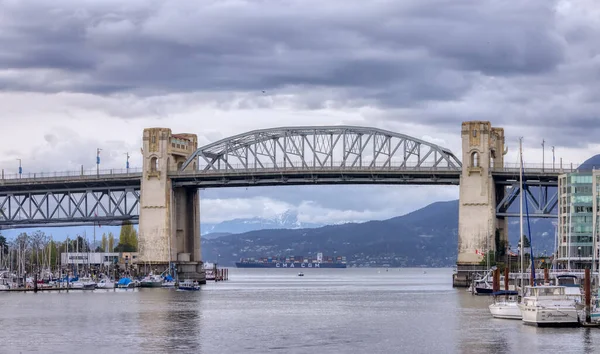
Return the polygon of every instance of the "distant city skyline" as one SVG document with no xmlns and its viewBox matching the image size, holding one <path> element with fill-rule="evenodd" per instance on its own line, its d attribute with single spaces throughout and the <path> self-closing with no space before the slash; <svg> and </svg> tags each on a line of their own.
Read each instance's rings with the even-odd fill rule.
<svg viewBox="0 0 600 354">
<path fill-rule="evenodd" d="M 506 163 L 517 164 L 518 138 L 524 136 L 524 162 L 551 164 L 553 147 L 557 166 L 562 158 L 565 165 L 577 164 L 600 152 L 597 141 L 599 108 L 596 39 L 600 33 L 600 10 L 591 0 L 573 1 L 534 0 L 523 3 L 444 1 L 376 2 L 367 8 L 359 1 L 216 2 L 188 3 L 140 1 L 83 3 L 67 0 L 0 3 L 0 45 L 11 50 L 0 56 L 0 118 L 4 133 L 0 142 L 0 170 L 17 174 L 20 158 L 24 173 L 94 169 L 99 147 L 102 169 L 125 169 L 128 153 L 131 168 L 141 167 L 141 138 L 144 127 L 169 127 L 176 133 L 196 133 L 201 145 L 254 129 L 282 126 L 346 124 L 377 127 L 409 135 L 450 149 L 461 157 L 460 125 L 465 120 L 488 120 L 505 130 L 507 150 Z M 218 189 L 201 191 L 201 222 L 214 223 L 235 218 L 270 217 L 295 209 L 303 222 L 330 223 L 384 219 L 401 215 L 436 201 L 458 199 L 458 187 L 406 186 L 308 186 L 292 187 Z"/>
</svg>

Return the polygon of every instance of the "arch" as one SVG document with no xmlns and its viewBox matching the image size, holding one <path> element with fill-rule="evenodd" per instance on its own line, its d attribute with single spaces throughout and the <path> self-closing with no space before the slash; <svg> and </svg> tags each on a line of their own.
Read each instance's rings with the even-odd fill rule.
<svg viewBox="0 0 600 354">
<path fill-rule="evenodd" d="M 473 151 L 470 156 L 470 166 L 473 167 L 480 167 L 480 155 L 478 151 Z"/>
<path fill-rule="evenodd" d="M 461 162 L 449 149 L 406 135 L 376 128 L 352 126 L 307 126 L 305 127 L 286 127 L 256 130 L 219 140 L 199 148 L 186 160 L 179 170 L 183 170 L 195 161 L 199 162 L 198 168 L 203 170 L 224 171 L 236 171 L 272 168 L 339 168 L 355 167 L 388 168 L 403 167 L 444 168 L 461 171 Z"/>
<path fill-rule="evenodd" d="M 150 172 L 157 172 L 158 170 L 158 159 L 156 156 L 152 156 L 151 158 L 150 156 Z"/>
</svg>

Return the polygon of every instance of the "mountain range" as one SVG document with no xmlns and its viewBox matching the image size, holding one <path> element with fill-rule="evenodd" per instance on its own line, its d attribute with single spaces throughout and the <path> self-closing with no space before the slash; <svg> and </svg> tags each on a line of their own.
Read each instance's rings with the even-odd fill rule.
<svg viewBox="0 0 600 354">
<path fill-rule="evenodd" d="M 220 233 L 214 237 L 204 237 L 202 241 L 202 253 L 204 261 L 217 262 L 230 267 L 241 258 L 272 256 L 299 255 L 307 256 L 322 252 L 326 255 L 345 255 L 351 265 L 370 266 L 387 264 L 391 266 L 451 266 L 455 264 L 457 254 L 458 200 L 445 202 L 437 202 L 405 215 L 386 220 L 298 229 L 268 229 L 254 230 L 242 233 L 233 233 L 234 228 L 222 228 Z M 551 219 L 531 219 L 531 231 L 534 254 L 551 253 L 554 248 L 554 227 Z M 519 219 L 509 219 L 509 242 L 515 251 L 519 236 Z M 259 223 L 244 224 L 258 227 Z"/>
</svg>

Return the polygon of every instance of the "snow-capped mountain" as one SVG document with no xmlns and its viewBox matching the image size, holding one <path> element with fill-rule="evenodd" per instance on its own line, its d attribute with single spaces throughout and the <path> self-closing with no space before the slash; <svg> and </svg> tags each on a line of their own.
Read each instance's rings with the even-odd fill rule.
<svg viewBox="0 0 600 354">
<path fill-rule="evenodd" d="M 203 236 L 209 234 L 217 234 L 221 235 L 226 234 L 234 234 L 265 229 L 288 229 L 311 228 L 315 228 L 324 226 L 323 224 L 305 223 L 299 221 L 297 212 L 293 210 L 289 210 L 272 218 L 261 218 L 257 217 L 244 219 L 233 219 L 214 224 L 208 223 L 201 223 L 201 233 Z"/>
</svg>

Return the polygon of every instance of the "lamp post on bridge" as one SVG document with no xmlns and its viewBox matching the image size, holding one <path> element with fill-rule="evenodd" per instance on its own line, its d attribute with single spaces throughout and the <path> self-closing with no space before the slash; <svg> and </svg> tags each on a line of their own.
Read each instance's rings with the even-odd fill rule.
<svg viewBox="0 0 600 354">
<path fill-rule="evenodd" d="M 552 146 L 552 160 L 553 172 L 555 168 L 555 146 Z"/>
<path fill-rule="evenodd" d="M 542 172 L 544 172 L 544 171 L 545 165 L 544 167 L 545 161 L 545 141 L 543 138 L 542 143 Z"/>
<path fill-rule="evenodd" d="M 129 160 L 130 156 L 128 152 L 126 154 L 125 152 L 126 158 L 126 172 L 128 175 L 130 166 L 129 164 Z"/>
<path fill-rule="evenodd" d="M 19 166 L 18 170 L 19 178 L 23 177 L 22 176 L 22 161 L 21 159 L 17 159 L 19 162 Z"/>
<path fill-rule="evenodd" d="M 97 177 L 99 176 L 99 172 L 100 158 L 100 153 L 102 149 L 98 148 L 97 149 L 97 157 L 96 161 L 97 167 Z"/>
</svg>

